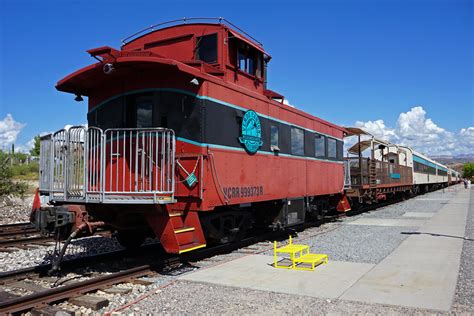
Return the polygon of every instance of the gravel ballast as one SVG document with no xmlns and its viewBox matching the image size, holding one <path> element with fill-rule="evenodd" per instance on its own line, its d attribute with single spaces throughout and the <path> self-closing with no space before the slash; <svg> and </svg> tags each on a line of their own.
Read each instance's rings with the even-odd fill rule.
<svg viewBox="0 0 474 316">
<path fill-rule="evenodd" d="M 34 195 L 30 194 L 25 196 L 22 198 L 14 196 L 8 196 L 0 197 L 0 225 L 11 224 L 16 223 L 29 222 L 29 218 L 31 211 L 33 199 Z"/>
<path fill-rule="evenodd" d="M 470 197 L 470 204 L 467 218 L 465 236 L 462 252 L 459 272 L 454 304 L 454 308 L 461 311 L 468 310 L 474 313 L 474 188 L 471 188 Z"/>
</svg>

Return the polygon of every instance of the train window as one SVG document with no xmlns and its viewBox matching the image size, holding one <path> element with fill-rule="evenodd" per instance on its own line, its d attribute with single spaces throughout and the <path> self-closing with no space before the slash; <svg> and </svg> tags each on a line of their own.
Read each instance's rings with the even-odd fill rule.
<svg viewBox="0 0 474 316">
<path fill-rule="evenodd" d="M 257 57 L 256 77 L 260 79 L 263 78 L 262 67 L 263 69 L 263 58 L 262 54 L 259 54 Z"/>
<path fill-rule="evenodd" d="M 238 64 L 239 70 L 240 70 L 253 75 L 255 73 L 254 66 L 254 61 L 252 57 L 250 54 L 248 49 L 240 48 L 238 50 Z"/>
<path fill-rule="evenodd" d="M 123 98 L 116 98 L 92 110 L 88 115 L 88 125 L 93 126 L 99 127 L 103 129 L 112 128 L 118 128 L 123 127 L 124 121 L 124 113 Z"/>
<path fill-rule="evenodd" d="M 137 128 L 141 128 L 152 127 L 152 108 L 153 104 L 152 102 L 148 100 L 143 100 L 145 101 L 137 102 L 136 105 L 136 126 Z"/>
<path fill-rule="evenodd" d="M 271 125 L 271 140 L 270 144 L 271 146 L 271 150 L 279 150 L 279 130 L 277 126 Z"/>
<path fill-rule="evenodd" d="M 298 128 L 292 127 L 291 130 L 291 153 L 295 155 L 304 155 L 304 132 L 303 130 Z"/>
<path fill-rule="evenodd" d="M 337 157 L 337 142 L 335 139 L 331 138 L 327 138 L 328 156 L 328 158 L 331 158 L 336 159 Z"/>
<path fill-rule="evenodd" d="M 338 160 L 342 161 L 343 159 L 343 148 L 344 144 L 343 141 L 341 141 L 337 140 L 337 160 Z"/>
<path fill-rule="evenodd" d="M 318 157 L 325 157 L 326 155 L 326 137 L 322 135 L 316 134 L 315 137 L 315 156 Z"/>
<path fill-rule="evenodd" d="M 212 63 L 217 62 L 217 34 L 210 34 L 212 35 L 207 35 L 197 38 L 196 51 L 196 55 L 197 59 L 208 63 Z"/>
</svg>

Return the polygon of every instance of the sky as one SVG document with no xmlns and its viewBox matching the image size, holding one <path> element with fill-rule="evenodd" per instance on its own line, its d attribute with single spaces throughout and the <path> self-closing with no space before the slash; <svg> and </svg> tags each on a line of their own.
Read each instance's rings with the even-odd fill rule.
<svg viewBox="0 0 474 316">
<path fill-rule="evenodd" d="M 474 154 L 474 52 L 473 0 L 395 0 L 231 1 L 155 1 L 0 0 L 0 148 L 9 148 L 13 142 L 18 150 L 27 151 L 35 135 L 57 130 L 68 124 L 86 123 L 87 102 L 75 103 L 73 95 L 56 91 L 55 83 L 70 73 L 95 61 L 84 51 L 104 45 L 120 48 L 120 40 L 140 29 L 160 22 L 185 17 L 225 17 L 258 39 L 273 58 L 269 65 L 269 88 L 284 95 L 293 106 L 341 126 L 360 126 L 378 136 L 400 144 L 409 145 L 429 155 L 456 154 Z"/>
</svg>

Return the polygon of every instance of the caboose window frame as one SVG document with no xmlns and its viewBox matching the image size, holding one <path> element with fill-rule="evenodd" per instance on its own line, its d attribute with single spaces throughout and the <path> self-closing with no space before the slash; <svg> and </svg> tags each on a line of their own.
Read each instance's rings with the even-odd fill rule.
<svg viewBox="0 0 474 316">
<path fill-rule="evenodd" d="M 273 151 L 280 151 L 279 144 L 279 127 L 276 125 L 272 124 L 271 126 L 270 124 L 270 149 Z"/>
<path fill-rule="evenodd" d="M 291 129 L 291 154 L 294 155 L 301 156 L 305 156 L 305 134 L 303 129 L 296 127 L 292 126 Z"/>
<path fill-rule="evenodd" d="M 214 33 L 210 34 L 207 34 L 202 36 L 196 37 L 195 52 L 195 59 L 198 60 L 205 62 L 209 64 L 214 64 L 218 63 L 219 58 L 218 39 L 218 33 Z M 213 50 L 214 54 L 210 56 L 216 57 L 214 58 L 205 58 L 207 59 L 202 58 L 201 53 L 201 45 L 208 44 L 210 43 L 208 39 L 212 39 L 215 42 L 210 44 L 214 44 Z"/>
<path fill-rule="evenodd" d="M 337 140 L 333 138 L 327 137 L 327 157 L 330 159 L 335 160 L 338 158 L 337 151 Z"/>
<path fill-rule="evenodd" d="M 326 136 L 319 134 L 315 134 L 315 157 L 318 158 L 326 158 Z M 322 149 L 321 147 L 322 144 Z"/>
</svg>

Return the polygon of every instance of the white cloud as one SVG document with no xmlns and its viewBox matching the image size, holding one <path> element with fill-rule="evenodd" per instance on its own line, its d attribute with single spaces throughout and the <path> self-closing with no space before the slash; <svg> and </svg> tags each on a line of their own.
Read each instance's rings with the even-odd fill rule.
<svg viewBox="0 0 474 316">
<path fill-rule="evenodd" d="M 288 99 L 285 98 L 283 101 L 283 105 L 284 104 L 291 107 L 295 108 L 295 106 L 290 103 Z"/>
<path fill-rule="evenodd" d="M 27 124 L 20 123 L 14 120 L 13 116 L 11 114 L 7 114 L 5 118 L 0 121 L 0 148 L 6 150 L 10 148 L 11 144 L 15 143 L 18 135 L 21 131 Z"/>
<path fill-rule="evenodd" d="M 383 120 L 368 121 L 366 122 L 356 121 L 355 126 L 363 128 L 377 137 L 382 138 L 397 144 L 406 145 L 412 147 L 416 150 L 431 155 L 450 155 L 474 153 L 474 127 L 463 128 L 458 132 L 451 132 L 439 126 L 430 118 L 426 117 L 426 111 L 420 106 L 416 106 L 407 112 L 399 114 L 396 128 L 387 127 Z"/>
<path fill-rule="evenodd" d="M 19 152 L 25 153 L 29 153 L 30 151 L 34 146 L 35 141 L 34 138 L 31 138 L 26 144 L 20 145 L 16 148 L 16 151 Z"/>
<path fill-rule="evenodd" d="M 395 130 L 387 127 L 385 124 L 384 120 L 379 119 L 381 120 L 363 122 L 359 121 L 355 122 L 356 127 L 359 127 L 370 133 L 376 137 L 382 139 L 394 142 L 398 139 L 398 137 Z"/>
</svg>

